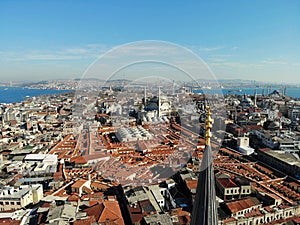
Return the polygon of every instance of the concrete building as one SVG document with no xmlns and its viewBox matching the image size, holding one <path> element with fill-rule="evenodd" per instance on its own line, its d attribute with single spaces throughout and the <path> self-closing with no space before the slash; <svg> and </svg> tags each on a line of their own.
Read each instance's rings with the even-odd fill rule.
<svg viewBox="0 0 300 225">
<path fill-rule="evenodd" d="M 249 138 L 247 137 L 238 137 L 237 141 L 238 149 L 241 153 L 245 155 L 249 155 L 253 153 L 254 153 L 254 149 L 249 146 Z"/>
<path fill-rule="evenodd" d="M 291 106 L 288 109 L 288 118 L 292 120 L 294 120 L 298 118 L 300 118 L 300 104 L 295 104 Z"/>
<path fill-rule="evenodd" d="M 69 223 L 74 221 L 75 220 L 76 212 L 76 208 L 75 206 L 64 204 L 66 205 L 63 205 L 51 208 L 50 209 L 48 212 L 47 217 L 47 222 L 50 224 L 69 224 Z"/>
<path fill-rule="evenodd" d="M 160 224 L 169 225 L 173 225 L 172 219 L 171 219 L 170 215 L 166 214 L 153 214 L 155 215 L 151 215 L 144 217 L 141 223 L 143 225 L 147 225 Z"/>
<path fill-rule="evenodd" d="M 152 135 L 145 129 L 141 126 L 136 126 L 138 127 L 120 128 L 119 128 L 116 134 L 117 137 L 119 141 L 123 142 L 130 141 L 147 140 L 148 140 L 152 139 Z"/>
<path fill-rule="evenodd" d="M 231 217 L 235 217 L 238 218 L 242 217 L 247 213 L 248 213 L 252 210 L 258 208 L 260 208 L 262 205 L 258 199 L 254 197 L 252 197 L 248 198 L 239 200 L 233 201 L 226 203 L 226 206 L 230 212 L 231 216 Z"/>
<path fill-rule="evenodd" d="M 32 165 L 34 164 L 37 166 L 34 168 L 34 172 L 37 173 L 52 173 L 56 172 L 57 168 L 58 158 L 57 160 L 57 155 L 53 154 L 29 154 L 25 156 L 24 161 L 25 163 L 32 164 Z"/>
<path fill-rule="evenodd" d="M 6 171 L 9 173 L 22 173 L 24 171 L 28 170 L 30 167 L 30 165 L 26 163 L 24 163 L 20 161 L 12 161 L 8 166 L 7 164 Z"/>
<path fill-rule="evenodd" d="M 151 193 L 155 199 L 157 203 L 160 207 L 162 209 L 164 209 L 165 205 L 165 199 L 163 195 L 166 190 L 164 189 L 166 188 L 161 188 L 157 185 L 151 185 L 153 186 L 149 186 L 149 189 Z"/>
<path fill-rule="evenodd" d="M 24 162 L 33 163 L 38 163 L 42 162 L 48 165 L 56 165 L 57 163 L 57 155 L 51 154 L 29 154 L 24 158 Z"/>
<path fill-rule="evenodd" d="M 18 188 L 10 187 L 5 187 L 1 190 L 0 197 L 0 211 L 14 210 L 22 208 L 30 204 L 35 204 L 39 202 L 43 197 L 43 188 L 42 184 L 36 184 L 32 185 L 22 185 Z"/>
<path fill-rule="evenodd" d="M 228 200 L 233 198 L 237 198 L 251 194 L 251 187 L 250 183 L 243 179 L 239 178 L 233 179 L 229 177 L 230 178 L 217 178 L 216 181 L 216 185 L 219 190 L 220 193 L 224 199 L 224 200 Z"/>
<path fill-rule="evenodd" d="M 293 176 L 298 179 L 300 179 L 300 160 L 298 155 L 296 154 L 278 150 L 273 150 L 266 148 L 264 149 L 260 149 L 258 152 L 258 157 L 260 157 L 260 159 L 274 168 L 275 168 L 288 174 Z"/>
</svg>

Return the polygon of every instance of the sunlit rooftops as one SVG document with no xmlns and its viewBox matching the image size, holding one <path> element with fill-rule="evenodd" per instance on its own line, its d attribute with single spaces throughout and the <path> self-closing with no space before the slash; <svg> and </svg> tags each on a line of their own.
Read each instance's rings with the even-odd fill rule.
<svg viewBox="0 0 300 225">
<path fill-rule="evenodd" d="M 117 137 L 119 141 L 123 142 L 128 141 L 146 140 L 150 140 L 152 137 L 152 135 L 145 129 L 141 126 L 137 126 L 139 127 L 121 128 L 119 128 L 116 134 Z"/>
<path fill-rule="evenodd" d="M 300 167 L 300 160 L 298 155 L 294 153 L 290 153 L 283 151 L 267 151 L 269 152 L 265 152 L 270 155 L 291 165 L 294 165 Z"/>
</svg>

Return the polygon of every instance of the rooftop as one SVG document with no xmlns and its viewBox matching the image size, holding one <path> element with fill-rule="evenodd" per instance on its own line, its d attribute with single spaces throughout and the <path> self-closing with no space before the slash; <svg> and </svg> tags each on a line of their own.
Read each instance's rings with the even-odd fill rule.
<svg viewBox="0 0 300 225">
<path fill-rule="evenodd" d="M 251 197 L 249 198 L 243 199 L 230 202 L 226 203 L 227 206 L 231 213 L 233 214 L 240 211 L 256 206 L 257 206 L 261 204 L 259 200 L 257 198 Z"/>
</svg>

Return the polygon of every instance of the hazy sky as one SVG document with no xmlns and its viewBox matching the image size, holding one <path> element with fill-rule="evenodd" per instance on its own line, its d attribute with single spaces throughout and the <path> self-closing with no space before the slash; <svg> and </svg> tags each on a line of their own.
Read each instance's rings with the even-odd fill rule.
<svg viewBox="0 0 300 225">
<path fill-rule="evenodd" d="M 134 1 L 74 0 L 47 0 L 41 1 L 25 0 L 0 0 L 0 81 L 18 80 L 70 78 L 80 77 L 89 65 L 101 54 L 113 47 L 134 41 L 149 40 L 159 40 L 171 42 L 189 48 L 206 62 L 219 79 L 249 79 L 265 81 L 288 82 L 300 83 L 300 1 L 258 0 L 239 1 L 235 0 L 219 1 L 176 1 L 172 0 L 168 1 L 157 0 L 145 1 L 138 0 Z"/>
</svg>

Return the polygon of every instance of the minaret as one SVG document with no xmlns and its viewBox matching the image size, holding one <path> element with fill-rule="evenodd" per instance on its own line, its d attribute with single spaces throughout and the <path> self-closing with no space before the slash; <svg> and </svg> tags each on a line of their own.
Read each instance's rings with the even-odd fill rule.
<svg viewBox="0 0 300 225">
<path fill-rule="evenodd" d="M 236 124 L 237 122 L 237 110 L 235 106 L 235 108 L 234 121 Z"/>
<path fill-rule="evenodd" d="M 159 86 L 158 89 L 158 104 L 157 102 L 158 106 L 158 117 L 161 117 L 161 108 L 160 110 L 161 104 L 161 91 Z"/>
<path fill-rule="evenodd" d="M 267 95 L 269 96 L 270 93 L 271 95 L 271 87 L 269 85 Z"/>
<path fill-rule="evenodd" d="M 206 131 L 205 135 L 206 139 L 206 146 L 203 155 L 202 162 L 200 168 L 200 173 L 198 179 L 197 190 L 192 212 L 191 225 L 218 225 L 217 212 L 216 200 L 215 185 L 215 180 L 213 168 L 213 156 L 210 141 L 211 135 L 212 121 L 210 108 L 207 108 Z"/>
<path fill-rule="evenodd" d="M 175 95 L 175 81 L 173 79 L 172 88 L 172 95 Z"/>
<path fill-rule="evenodd" d="M 211 130 L 213 121 L 211 117 L 211 111 L 209 107 L 209 106 L 205 109 L 207 109 L 206 127 L 206 131 L 205 135 L 206 141 L 206 146 L 210 145 L 208 146 L 210 146 Z"/>
<path fill-rule="evenodd" d="M 257 91 L 255 88 L 254 95 L 254 106 L 256 109 L 257 105 Z"/>
<path fill-rule="evenodd" d="M 144 108 L 146 105 L 146 95 L 147 97 L 146 89 L 146 85 L 144 88 Z"/>
</svg>

